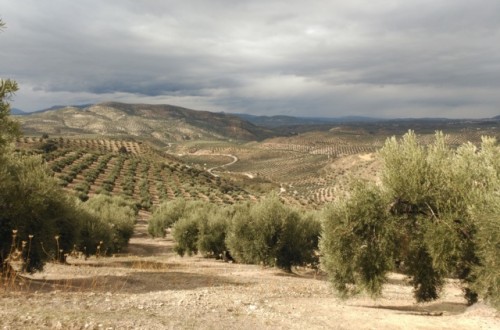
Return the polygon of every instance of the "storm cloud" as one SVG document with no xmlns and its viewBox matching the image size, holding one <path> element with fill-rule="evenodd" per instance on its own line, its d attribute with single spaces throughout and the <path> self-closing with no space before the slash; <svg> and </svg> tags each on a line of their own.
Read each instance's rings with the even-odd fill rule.
<svg viewBox="0 0 500 330">
<path fill-rule="evenodd" d="M 56 0 L 0 0 L 0 17 L 8 26 L 0 35 L 0 77 L 17 79 L 21 89 L 13 100 L 13 106 L 30 111 L 58 104 L 76 104 L 109 101 L 174 104 L 201 110 L 305 116 L 328 116 L 363 115 L 381 117 L 490 117 L 500 114 L 500 4 L 498 0 L 317 1 L 245 1 L 223 0 L 198 1 Z"/>
</svg>

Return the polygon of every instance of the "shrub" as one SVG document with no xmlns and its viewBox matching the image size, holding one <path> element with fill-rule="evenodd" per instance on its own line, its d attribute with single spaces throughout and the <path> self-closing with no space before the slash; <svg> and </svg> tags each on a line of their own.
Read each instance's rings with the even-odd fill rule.
<svg viewBox="0 0 500 330">
<path fill-rule="evenodd" d="M 68 252 L 77 240 L 79 231 L 79 221 L 81 214 L 75 211 L 75 200 L 58 187 L 57 182 L 51 175 L 50 171 L 38 156 L 22 156 L 10 154 L 0 157 L 0 262 L 4 262 L 11 251 L 12 233 L 16 230 L 16 239 L 15 246 L 21 248 L 21 241 L 31 242 L 28 256 L 27 250 L 23 250 L 27 271 L 41 270 L 45 262 L 59 255 L 58 248 Z M 59 237 L 56 245 L 55 236 Z M 33 235 L 31 240 L 29 235 Z"/>
<path fill-rule="evenodd" d="M 221 207 L 211 203 L 210 202 L 197 202 L 189 203 L 182 216 L 173 226 L 173 235 L 176 242 L 176 251 L 182 256 L 187 253 L 189 255 L 195 254 L 199 252 L 203 253 L 207 257 L 216 257 L 223 253 L 223 251 L 227 250 L 225 240 L 229 222 L 232 215 L 232 209 L 225 207 Z"/>
<path fill-rule="evenodd" d="M 202 218 L 205 216 L 205 212 L 202 210 L 198 210 L 188 214 L 184 217 L 182 217 L 174 224 L 173 231 L 173 236 L 176 241 L 175 250 L 179 255 L 184 256 L 186 253 L 190 256 L 198 252 L 198 245 L 199 223 L 206 220 Z"/>
<path fill-rule="evenodd" d="M 179 198 L 172 201 L 167 201 L 163 202 L 154 210 L 151 218 L 148 225 L 148 231 L 151 236 L 156 237 L 165 237 L 165 230 L 170 227 L 184 214 L 184 210 L 187 204 L 185 200 L 181 198 Z"/>
<path fill-rule="evenodd" d="M 79 192 L 76 194 L 79 200 L 83 202 L 87 201 L 89 198 L 88 194 L 84 192 Z"/>
<path fill-rule="evenodd" d="M 226 238 L 229 227 L 230 220 L 232 219 L 233 213 L 233 208 L 228 206 L 224 207 L 215 207 L 213 204 L 205 203 L 212 206 L 203 210 L 206 212 L 206 220 L 199 222 L 199 235 L 197 244 L 198 246 L 198 250 L 208 256 L 212 256 L 217 257 L 227 250 L 226 242 Z"/>
<path fill-rule="evenodd" d="M 78 223 L 79 214 L 74 212 L 74 199 L 67 196 L 59 186 L 40 157 L 16 155 L 10 149 L 10 143 L 20 136 L 19 124 L 10 118 L 10 106 L 7 100 L 18 88 L 17 83 L 9 79 L 0 81 L 0 261 L 1 265 L 16 254 L 21 255 L 24 262 L 24 269 L 30 272 L 42 269 L 45 261 L 54 256 L 60 256 L 60 249 L 68 249 L 76 240 L 79 228 Z M 0 19 L 0 29 L 5 25 Z M 46 250 L 41 246 L 45 242 Z"/>
<path fill-rule="evenodd" d="M 319 234 L 319 226 L 317 222 L 313 223 L 310 217 L 301 217 L 298 212 L 282 204 L 277 195 L 270 195 L 255 205 L 239 207 L 236 211 L 230 226 L 227 243 L 233 257 L 239 261 L 249 263 L 261 263 L 265 265 L 274 266 L 290 271 L 292 267 L 306 264 L 313 260 Z"/>
<path fill-rule="evenodd" d="M 89 212 L 88 208 L 81 206 L 80 207 L 84 215 L 81 219 L 81 227 L 79 244 L 79 249 L 87 256 L 96 254 L 101 252 L 105 255 L 112 241 L 112 228 L 110 224 L 102 221 L 96 212 Z"/>
<path fill-rule="evenodd" d="M 226 243 L 232 255 L 238 262 L 249 263 L 259 263 L 258 254 L 254 245 L 254 236 L 256 235 L 254 232 L 256 226 L 254 224 L 250 214 L 251 210 L 251 205 L 248 203 L 239 205 L 235 205 L 235 213 L 229 225 L 229 231 L 226 239 Z"/>
<path fill-rule="evenodd" d="M 134 204 L 121 197 L 116 196 L 96 195 L 89 199 L 83 206 L 93 216 L 86 219 L 87 221 L 82 242 L 87 249 L 87 253 L 91 254 L 95 252 L 93 248 L 98 246 L 100 241 L 104 242 L 101 245 L 109 252 L 119 252 L 128 245 L 128 242 L 133 233 L 137 210 Z"/>
</svg>

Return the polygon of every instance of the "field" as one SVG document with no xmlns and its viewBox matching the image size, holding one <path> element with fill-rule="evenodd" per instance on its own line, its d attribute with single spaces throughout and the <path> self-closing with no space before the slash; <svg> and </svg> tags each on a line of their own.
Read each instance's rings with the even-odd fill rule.
<svg viewBox="0 0 500 330">
<path fill-rule="evenodd" d="M 76 193 L 82 201 L 98 193 L 121 195 L 136 201 L 141 208 L 147 211 L 164 200 L 170 200 L 181 197 L 187 200 L 200 199 L 217 203 L 233 203 L 238 200 L 250 200 L 254 197 L 228 181 L 212 175 L 205 171 L 187 165 L 159 151 L 135 142 L 115 140 L 79 139 L 67 139 L 42 140 L 28 137 L 18 140 L 17 147 L 22 152 L 34 152 L 53 142 L 57 149 L 43 154 L 49 168 L 54 172 L 54 176 L 59 179 L 59 184 L 69 191 Z"/>
<path fill-rule="evenodd" d="M 134 199 L 147 211 L 163 200 L 179 197 L 231 204 L 238 201 L 254 200 L 271 191 L 277 192 L 288 203 L 317 209 L 340 195 L 351 178 L 362 178 L 376 181 L 380 165 L 376 152 L 390 136 L 401 136 L 410 128 L 416 129 L 423 144 L 433 141 L 434 129 L 443 129 L 447 136 L 447 143 L 454 146 L 470 141 L 477 144 L 483 135 L 499 136 L 497 126 L 457 124 L 453 122 L 436 126 L 415 123 L 399 122 L 386 124 L 341 125 L 325 130 L 309 131 L 286 136 L 269 138 L 259 142 L 238 141 L 229 139 L 174 141 L 159 146 L 150 144 L 149 139 L 143 140 L 132 137 L 126 139 L 122 137 L 108 138 L 96 135 L 59 136 L 44 140 L 37 136 L 28 136 L 18 140 L 17 147 L 21 150 L 32 151 L 52 143 L 56 150 L 45 153 L 44 157 L 65 188 L 76 192 L 83 199 L 98 193 L 120 194 Z"/>
</svg>

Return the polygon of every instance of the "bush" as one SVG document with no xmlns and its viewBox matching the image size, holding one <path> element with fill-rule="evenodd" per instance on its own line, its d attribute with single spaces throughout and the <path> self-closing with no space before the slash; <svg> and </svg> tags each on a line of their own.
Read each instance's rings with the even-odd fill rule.
<svg viewBox="0 0 500 330">
<path fill-rule="evenodd" d="M 251 209 L 251 205 L 248 203 L 239 205 L 235 205 L 235 213 L 229 225 L 229 229 L 226 240 L 226 243 L 232 255 L 238 262 L 249 263 L 259 263 L 258 253 L 257 253 L 253 238 L 256 234 L 254 232 L 256 226 L 252 222 L 253 220 L 250 215 Z"/>
<path fill-rule="evenodd" d="M 319 226 L 317 222 L 313 223 L 310 217 L 301 217 L 298 212 L 282 204 L 277 195 L 270 195 L 255 205 L 240 207 L 236 210 L 235 215 L 231 223 L 227 240 L 227 244 L 232 255 L 238 261 L 249 263 L 260 263 L 271 266 L 275 266 L 291 272 L 291 267 L 307 264 L 313 260 L 319 234 Z"/>
<path fill-rule="evenodd" d="M 490 201 L 491 208 L 483 211 L 475 211 L 473 215 L 476 221 L 481 224 L 478 228 L 476 239 L 477 245 L 477 254 L 480 262 L 473 267 L 471 276 L 475 279 L 471 284 L 472 289 L 482 296 L 498 309 L 500 309 L 500 275 L 500 259 L 498 251 L 500 251 L 500 194 L 492 197 L 493 200 Z"/>
<path fill-rule="evenodd" d="M 81 219 L 81 227 L 79 244 L 78 245 L 80 250 L 87 256 L 99 254 L 106 254 L 109 250 L 112 240 L 112 226 L 108 223 L 102 221 L 96 212 L 90 212 L 85 206 L 81 205 L 80 208 L 84 215 Z"/>
<path fill-rule="evenodd" d="M 206 221 L 203 218 L 205 214 L 204 210 L 196 210 L 196 211 L 186 215 L 186 216 L 179 219 L 175 224 L 173 228 L 173 236 L 176 242 L 175 250 L 180 256 L 184 256 L 186 253 L 190 256 L 193 254 L 197 254 L 198 250 L 198 244 L 199 226 L 201 221 Z"/>
<path fill-rule="evenodd" d="M 95 253 L 95 248 L 100 245 L 109 253 L 121 252 L 123 248 L 127 246 L 129 240 L 133 233 L 136 216 L 138 211 L 133 203 L 128 201 L 121 197 L 116 196 L 96 195 L 89 199 L 83 206 L 93 217 L 86 218 L 85 231 L 82 235 L 82 243 L 86 248 L 88 254 Z"/>
<path fill-rule="evenodd" d="M 229 227 L 230 220 L 232 219 L 233 213 L 233 208 L 230 206 L 222 207 L 207 203 L 205 204 L 213 206 L 204 209 L 206 216 L 205 221 L 199 221 L 199 235 L 197 245 L 199 251 L 205 254 L 205 256 L 217 257 L 221 255 L 224 251 L 228 250 L 226 243 L 226 238 Z"/>
<path fill-rule="evenodd" d="M 217 257 L 227 250 L 225 241 L 228 228 L 228 224 L 233 214 L 233 209 L 231 206 L 227 207 L 223 207 L 207 202 L 194 202 L 189 204 L 182 216 L 173 226 L 173 235 L 176 242 L 176 251 L 182 256 L 187 253 L 189 255 L 195 254 L 199 252 L 203 253 L 205 257 Z"/>
<path fill-rule="evenodd" d="M 8 79 L 0 81 L 0 263 L 4 265 L 14 261 L 22 261 L 24 270 L 31 272 L 42 269 L 46 261 L 50 259 L 63 260 L 64 251 L 69 251 L 76 243 L 80 232 L 82 221 L 88 214 L 78 210 L 75 199 L 66 195 L 40 157 L 14 154 L 10 149 L 10 142 L 20 135 L 19 124 L 10 119 L 10 104 L 5 100 L 17 90 L 17 83 Z M 42 147 L 47 153 L 56 147 L 55 142 Z M 56 170 L 60 170 L 64 166 L 62 162 L 58 162 Z M 4 25 L 0 19 L 0 29 Z"/>
<path fill-rule="evenodd" d="M 181 198 L 179 198 L 172 201 L 166 201 L 162 203 L 154 210 L 151 218 L 148 225 L 148 231 L 151 236 L 156 237 L 165 237 L 165 230 L 173 225 L 184 213 L 187 204 L 185 200 Z"/>
<path fill-rule="evenodd" d="M 42 269 L 45 262 L 61 254 L 59 250 L 69 251 L 77 241 L 81 214 L 75 210 L 75 199 L 69 196 L 60 188 L 47 167 L 38 156 L 22 156 L 11 154 L 0 156 L 0 262 L 3 263 L 12 251 L 12 240 L 13 230 L 16 230 L 16 240 L 13 245 L 23 252 L 26 270 L 30 272 Z M 29 248 L 22 249 L 22 240 L 29 244 Z"/>
</svg>

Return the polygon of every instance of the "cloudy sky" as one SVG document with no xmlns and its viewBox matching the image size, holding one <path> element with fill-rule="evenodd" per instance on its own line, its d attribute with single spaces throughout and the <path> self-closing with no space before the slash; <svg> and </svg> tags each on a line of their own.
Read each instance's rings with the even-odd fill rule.
<svg viewBox="0 0 500 330">
<path fill-rule="evenodd" d="M 216 0 L 188 0 L 168 1 L 146 0 L 0 0 L 0 18 L 8 25 L 0 35 L 0 77 L 17 79 L 21 89 L 12 101 L 13 107 L 31 111 L 58 105 L 78 104 L 112 101 L 139 103 L 171 104 L 202 110 L 250 113 L 260 115 L 283 114 L 299 116 L 329 116 L 362 115 L 382 117 L 490 117 L 500 114 L 500 0 L 332 0 L 328 1 Z"/>
</svg>

